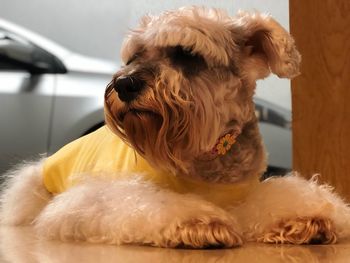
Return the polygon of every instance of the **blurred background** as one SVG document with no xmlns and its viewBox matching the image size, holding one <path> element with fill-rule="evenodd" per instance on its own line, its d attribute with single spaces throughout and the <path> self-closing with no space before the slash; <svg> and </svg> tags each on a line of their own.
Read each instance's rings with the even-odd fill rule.
<svg viewBox="0 0 350 263">
<path fill-rule="evenodd" d="M 207 1 L 201 0 L 191 1 L 177 0 L 169 1 L 131 0 L 127 1 L 115 0 L 103 0 L 99 1 L 87 0 L 33 0 L 29 1 L 17 0 L 0 0 L 0 173 L 22 160 L 35 159 L 39 158 L 39 154 L 52 153 L 68 142 L 103 125 L 103 92 L 112 75 L 120 66 L 119 52 L 124 35 L 136 25 L 140 17 L 146 13 L 157 14 L 161 11 L 187 5 L 203 5 L 222 8 L 233 15 L 239 10 L 256 10 L 269 13 L 285 28 L 289 29 L 289 11 L 288 0 L 215 0 Z M 263 81 L 259 81 L 256 93 L 257 114 L 261 122 L 261 129 L 270 157 L 270 167 L 272 171 L 288 170 L 291 166 L 291 148 L 290 115 L 291 104 L 290 81 L 272 76 Z"/>
<path fill-rule="evenodd" d="M 201 5 L 222 8 L 233 15 L 240 9 L 245 10 L 256 10 L 269 13 L 285 28 L 289 29 L 289 15 L 288 0 L 204 0 L 168 0 L 164 1 L 136 0 L 123 1 L 119 0 L 62 0 L 58 1 L 52 0 L 33 0 L 29 1 L 17 0 L 0 0 L 0 17 L 30 29 L 54 41 L 75 52 L 90 56 L 119 62 L 119 53 L 123 38 L 130 28 L 134 28 L 140 18 L 146 13 L 157 14 L 163 10 L 176 8 L 186 5 Z M 272 75 L 270 78 L 259 83 L 258 96 L 288 109 L 291 107 L 290 84 L 289 80 L 282 80 Z"/>
</svg>

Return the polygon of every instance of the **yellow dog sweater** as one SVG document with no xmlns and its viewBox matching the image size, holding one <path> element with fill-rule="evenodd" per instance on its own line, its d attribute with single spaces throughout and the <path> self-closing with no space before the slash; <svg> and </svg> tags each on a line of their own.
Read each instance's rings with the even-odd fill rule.
<svg viewBox="0 0 350 263">
<path fill-rule="evenodd" d="M 117 180 L 139 174 L 146 180 L 152 182 L 160 187 L 180 193 L 191 193 L 199 195 L 205 199 L 221 206 L 231 205 L 243 199 L 247 194 L 259 181 L 255 178 L 252 180 L 241 183 L 229 184 L 217 184 L 195 181 L 182 177 L 178 177 L 169 173 L 156 170 L 142 157 L 134 150 L 113 133 L 105 126 L 94 132 L 78 139 L 70 143 L 45 160 L 43 168 L 43 178 L 46 189 L 53 194 L 57 194 L 62 192 L 79 183 L 82 177 L 87 176 L 97 176 L 101 174 L 111 176 Z"/>
</svg>

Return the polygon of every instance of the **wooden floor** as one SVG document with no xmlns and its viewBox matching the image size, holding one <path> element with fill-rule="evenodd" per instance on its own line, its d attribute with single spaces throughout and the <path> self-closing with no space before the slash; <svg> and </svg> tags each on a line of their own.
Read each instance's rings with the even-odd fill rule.
<svg viewBox="0 0 350 263">
<path fill-rule="evenodd" d="M 177 263 L 202 263 L 209 262 L 213 263 L 230 262 L 258 262 L 262 263 L 267 262 L 271 263 L 278 262 L 305 262 L 309 263 L 324 262 L 350 262 L 350 242 L 334 245 L 320 246 L 322 245 L 304 246 L 248 244 L 240 248 L 217 250 L 186 250 L 166 249 L 132 246 L 123 246 L 99 245 L 76 243 L 66 243 L 49 241 L 39 241 L 34 237 L 32 229 L 28 227 L 24 228 L 18 228 L 0 227 L 0 262 L 27 263 L 46 263 L 44 262 L 57 263 L 74 262 L 81 263 L 97 263 L 101 262 L 105 263 L 116 262 L 129 263 L 133 262 L 138 263 L 143 262 L 158 263 L 156 262 Z"/>
</svg>

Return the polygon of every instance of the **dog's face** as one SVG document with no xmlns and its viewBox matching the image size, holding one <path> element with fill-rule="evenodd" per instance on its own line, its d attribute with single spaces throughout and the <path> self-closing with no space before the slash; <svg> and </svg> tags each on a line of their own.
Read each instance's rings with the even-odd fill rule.
<svg viewBox="0 0 350 263">
<path fill-rule="evenodd" d="M 203 158 L 213 147 L 221 136 L 234 130 L 242 131 L 247 123 L 256 122 L 253 98 L 256 80 L 267 76 L 272 72 L 281 77 L 292 77 L 297 74 L 300 57 L 294 46 L 294 42 L 287 32 L 276 22 L 268 16 L 257 14 L 240 13 L 233 18 L 220 10 L 192 7 L 164 13 L 156 17 L 147 16 L 142 19 L 140 26 L 129 35 L 124 43 L 121 54 L 125 64 L 120 71 L 115 74 L 112 82 L 108 85 L 105 96 L 106 123 L 116 133 L 124 139 L 152 164 L 159 168 L 186 173 L 196 160 Z"/>
</svg>

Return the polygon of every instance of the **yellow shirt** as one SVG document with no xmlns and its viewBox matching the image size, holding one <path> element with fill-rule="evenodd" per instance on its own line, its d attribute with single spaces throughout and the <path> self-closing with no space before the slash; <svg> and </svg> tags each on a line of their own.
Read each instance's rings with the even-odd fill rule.
<svg viewBox="0 0 350 263">
<path fill-rule="evenodd" d="M 166 188 L 179 193 L 191 193 L 199 195 L 207 200 L 222 206 L 230 205 L 242 200 L 246 195 L 259 181 L 255 178 L 252 180 L 241 183 L 229 184 L 217 184 L 195 181 L 156 170 L 142 157 L 105 126 L 94 132 L 78 139 L 70 143 L 51 156 L 44 162 L 43 171 L 43 176 L 44 184 L 48 191 L 54 194 L 58 194 L 79 183 L 80 179 L 85 176 L 97 176 L 103 174 L 107 174 L 116 179 L 131 176 L 136 173 L 140 174 L 146 180 L 153 182 L 163 188 Z"/>
</svg>

